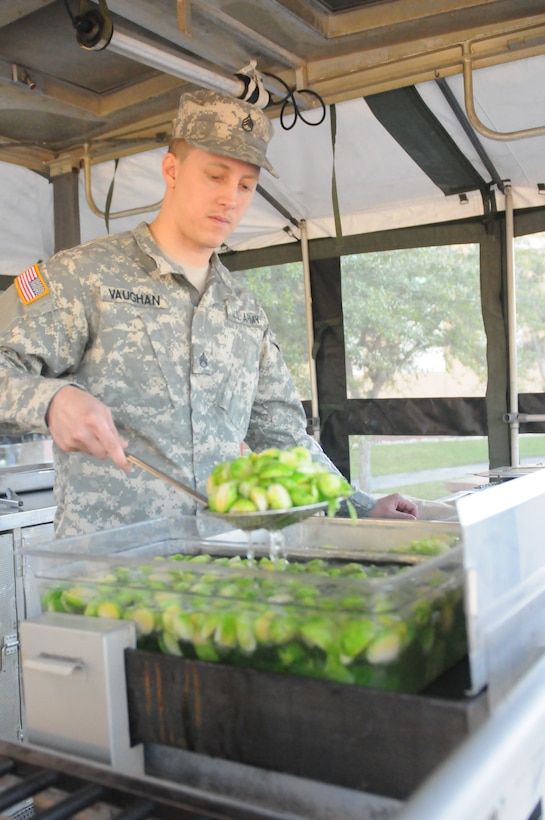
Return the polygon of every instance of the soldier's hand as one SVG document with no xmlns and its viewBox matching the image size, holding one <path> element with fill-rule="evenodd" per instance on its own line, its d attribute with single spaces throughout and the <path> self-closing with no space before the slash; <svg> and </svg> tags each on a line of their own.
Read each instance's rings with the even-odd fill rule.
<svg viewBox="0 0 545 820">
<path fill-rule="evenodd" d="M 124 448 L 128 445 L 118 434 L 109 408 L 90 394 L 72 385 L 66 385 L 57 392 L 51 401 L 47 412 L 46 419 L 51 435 L 58 447 L 65 452 L 83 452 L 103 460 L 110 457 L 117 466 L 128 472 L 131 467 L 125 456 Z"/>
<path fill-rule="evenodd" d="M 379 498 L 376 504 L 370 514 L 369 518 L 389 518 L 415 520 L 418 514 L 418 506 L 410 499 L 405 497 L 398 493 L 396 493 Z"/>
</svg>

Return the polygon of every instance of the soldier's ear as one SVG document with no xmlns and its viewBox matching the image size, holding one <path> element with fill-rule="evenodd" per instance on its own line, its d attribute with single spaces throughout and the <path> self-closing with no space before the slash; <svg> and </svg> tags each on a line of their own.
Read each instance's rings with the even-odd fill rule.
<svg viewBox="0 0 545 820">
<path fill-rule="evenodd" d="M 162 174 L 167 186 L 173 188 L 176 180 L 177 162 L 175 155 L 169 151 L 164 155 L 162 162 Z"/>
</svg>

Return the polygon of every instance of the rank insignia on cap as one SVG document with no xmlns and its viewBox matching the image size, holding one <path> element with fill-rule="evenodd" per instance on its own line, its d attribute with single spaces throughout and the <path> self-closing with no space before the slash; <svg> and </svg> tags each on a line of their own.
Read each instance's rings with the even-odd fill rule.
<svg viewBox="0 0 545 820">
<path fill-rule="evenodd" d="M 15 284 L 19 293 L 22 302 L 26 305 L 31 303 L 41 298 L 49 293 L 49 289 L 41 274 L 38 263 L 37 263 L 15 278 Z"/>
</svg>

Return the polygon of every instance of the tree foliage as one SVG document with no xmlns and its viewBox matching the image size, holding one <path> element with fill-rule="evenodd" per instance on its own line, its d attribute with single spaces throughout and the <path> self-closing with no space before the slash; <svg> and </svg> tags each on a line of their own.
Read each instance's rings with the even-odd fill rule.
<svg viewBox="0 0 545 820">
<path fill-rule="evenodd" d="M 398 374 L 417 373 L 421 364 L 423 354 L 431 350 L 442 350 L 447 365 L 459 360 L 483 377 L 485 364 L 484 343 L 480 304 L 477 250 L 472 246 L 449 246 L 440 248 L 422 248 L 413 250 L 353 255 L 342 257 L 343 311 L 347 361 L 347 377 L 350 395 L 372 397 L 379 395 L 381 390 L 394 386 Z M 287 363 L 302 397 L 309 397 L 309 387 L 303 271 L 300 262 L 286 265 L 249 270 L 240 275 L 264 306 L 280 343 Z"/>
<path fill-rule="evenodd" d="M 517 348 L 519 387 L 520 391 L 539 392 L 545 389 L 545 234 L 538 237 L 527 237 L 517 240 L 515 259 L 516 312 L 517 316 Z"/>
<path fill-rule="evenodd" d="M 310 395 L 309 363 L 306 324 L 306 311 L 303 267 L 301 263 L 289 263 L 281 266 L 272 266 L 249 270 L 236 274 L 256 296 L 266 311 L 272 328 L 279 343 L 285 360 L 301 398 L 308 399 Z"/>
<path fill-rule="evenodd" d="M 421 375 L 425 354 L 432 352 L 443 358 L 447 373 L 460 365 L 473 372 L 484 385 L 486 378 L 485 338 L 480 301 L 479 250 L 477 245 L 449 245 L 344 256 L 341 260 L 344 322 L 349 397 L 376 397 L 386 390 L 395 390 L 397 382 L 409 374 Z M 309 398 L 310 391 L 303 268 L 301 262 L 260 268 L 237 274 L 255 294 L 266 310 L 301 398 Z M 540 390 L 545 388 L 545 257 L 543 245 L 529 238 L 518 241 L 516 257 L 519 372 L 527 390 Z"/>
<path fill-rule="evenodd" d="M 477 247 L 470 245 L 421 248 L 343 257 L 342 264 L 343 305 L 349 388 L 353 396 L 376 397 L 385 389 L 394 387 L 401 376 L 421 373 L 425 354 L 433 351 L 442 356 L 447 371 L 460 362 L 484 379 L 485 367 L 485 345 L 481 311 Z"/>
</svg>

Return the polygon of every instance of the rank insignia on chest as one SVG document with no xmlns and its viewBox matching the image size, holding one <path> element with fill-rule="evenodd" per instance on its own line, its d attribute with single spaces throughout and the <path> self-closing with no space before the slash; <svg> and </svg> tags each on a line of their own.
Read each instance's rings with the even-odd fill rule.
<svg viewBox="0 0 545 820">
<path fill-rule="evenodd" d="M 22 302 L 27 305 L 41 298 L 49 293 L 49 289 L 41 273 L 38 263 L 37 263 L 15 278 L 15 284 Z"/>
</svg>

